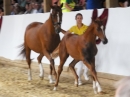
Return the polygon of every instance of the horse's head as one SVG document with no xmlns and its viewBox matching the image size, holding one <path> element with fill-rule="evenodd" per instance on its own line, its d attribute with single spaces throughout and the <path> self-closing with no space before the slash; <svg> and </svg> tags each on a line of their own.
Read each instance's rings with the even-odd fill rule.
<svg viewBox="0 0 130 97">
<path fill-rule="evenodd" d="M 92 23 L 94 26 L 94 32 L 96 36 L 98 36 L 99 39 L 97 40 L 100 41 L 100 40 L 104 43 L 102 44 L 106 44 L 108 41 L 107 37 L 106 39 L 105 31 L 106 25 L 108 14 L 108 9 L 104 9 L 104 11 L 100 17 L 97 17 L 97 12 L 96 8 L 93 12 Z"/>
<path fill-rule="evenodd" d="M 55 29 L 55 32 L 58 34 L 61 30 L 62 16 L 62 9 L 61 9 L 63 5 L 62 3 L 59 7 L 57 4 L 55 6 L 51 6 L 51 14 L 53 25 Z"/>
</svg>

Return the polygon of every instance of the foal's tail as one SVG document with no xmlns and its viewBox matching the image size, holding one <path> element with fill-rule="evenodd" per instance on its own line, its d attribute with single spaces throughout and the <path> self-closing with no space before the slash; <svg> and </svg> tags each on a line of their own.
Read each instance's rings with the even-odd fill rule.
<svg viewBox="0 0 130 97">
<path fill-rule="evenodd" d="M 22 49 L 21 50 L 19 54 L 18 55 L 19 57 L 21 54 L 24 59 L 26 56 L 26 52 L 25 48 L 24 43 L 22 44 L 17 47 Z"/>
</svg>

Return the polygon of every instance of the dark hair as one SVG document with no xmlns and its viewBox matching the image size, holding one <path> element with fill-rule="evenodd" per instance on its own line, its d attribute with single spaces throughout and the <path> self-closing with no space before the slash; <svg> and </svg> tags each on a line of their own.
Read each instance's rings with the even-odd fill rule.
<svg viewBox="0 0 130 97">
<path fill-rule="evenodd" d="M 16 0 L 13 1 L 16 3 L 18 3 L 18 1 Z"/>
<path fill-rule="evenodd" d="M 77 16 L 79 16 L 83 17 L 83 15 L 81 13 L 77 13 L 75 17 L 76 20 Z"/>
<path fill-rule="evenodd" d="M 4 10 L 1 6 L 0 9 L 3 13 L 4 11 Z"/>
<path fill-rule="evenodd" d="M 31 4 L 27 2 L 28 3 L 24 4 L 29 6 Z"/>
</svg>

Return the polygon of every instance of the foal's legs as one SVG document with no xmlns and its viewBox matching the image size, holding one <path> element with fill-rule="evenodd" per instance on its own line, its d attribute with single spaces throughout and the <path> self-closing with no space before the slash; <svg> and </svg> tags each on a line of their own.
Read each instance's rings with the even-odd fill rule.
<svg viewBox="0 0 130 97">
<path fill-rule="evenodd" d="M 63 50 L 59 52 L 60 61 L 60 65 L 58 67 L 57 77 L 55 85 L 53 90 L 57 90 L 57 87 L 59 82 L 59 78 L 61 73 L 63 69 L 63 66 L 65 62 L 69 55 L 68 54 L 66 50 L 66 49 L 61 46 L 60 50 Z"/>
<path fill-rule="evenodd" d="M 72 72 L 75 78 L 75 83 L 77 87 L 78 85 L 78 77 L 79 77 L 76 72 L 74 68 L 77 62 L 79 62 L 79 61 L 74 59 L 69 65 L 70 69 Z"/>
<path fill-rule="evenodd" d="M 32 80 L 31 68 L 31 64 L 30 53 L 31 51 L 29 47 L 27 46 L 25 46 L 26 54 L 26 59 L 29 67 L 28 70 L 28 79 L 29 81 Z"/>
<path fill-rule="evenodd" d="M 54 59 L 52 59 L 51 54 L 50 56 L 49 52 L 47 52 L 44 48 L 43 52 L 44 54 L 50 62 L 50 73 L 49 78 L 50 82 L 49 80 L 50 83 L 54 83 L 52 76 L 52 71 L 54 71 L 54 75 L 56 80 L 57 76 L 54 64 Z"/>
<path fill-rule="evenodd" d="M 50 75 L 48 77 L 50 81 L 48 82 L 50 83 L 54 83 L 55 81 L 53 78 L 52 73 L 53 69 L 51 65 L 50 66 Z M 56 78 L 55 77 L 55 79 L 56 79 Z"/>
<path fill-rule="evenodd" d="M 43 54 L 40 54 L 37 58 L 39 66 L 40 72 L 39 76 L 42 80 L 44 77 L 44 73 L 43 66 L 41 62 L 42 58 L 43 58 Z"/>
<path fill-rule="evenodd" d="M 101 92 L 102 90 L 98 80 L 97 75 L 95 68 L 95 59 L 93 59 L 93 61 L 90 65 L 88 62 L 84 61 L 84 64 L 89 68 L 91 73 L 93 77 L 93 85 L 94 93 L 96 94 Z"/>
</svg>

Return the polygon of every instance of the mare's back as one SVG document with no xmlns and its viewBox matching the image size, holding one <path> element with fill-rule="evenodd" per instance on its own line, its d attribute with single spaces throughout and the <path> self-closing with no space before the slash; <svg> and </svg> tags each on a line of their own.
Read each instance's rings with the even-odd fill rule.
<svg viewBox="0 0 130 97">
<path fill-rule="evenodd" d="M 32 32 L 37 33 L 40 28 L 41 28 L 44 23 L 38 22 L 34 22 L 32 23 L 27 26 L 26 33 L 34 33 Z"/>
</svg>

